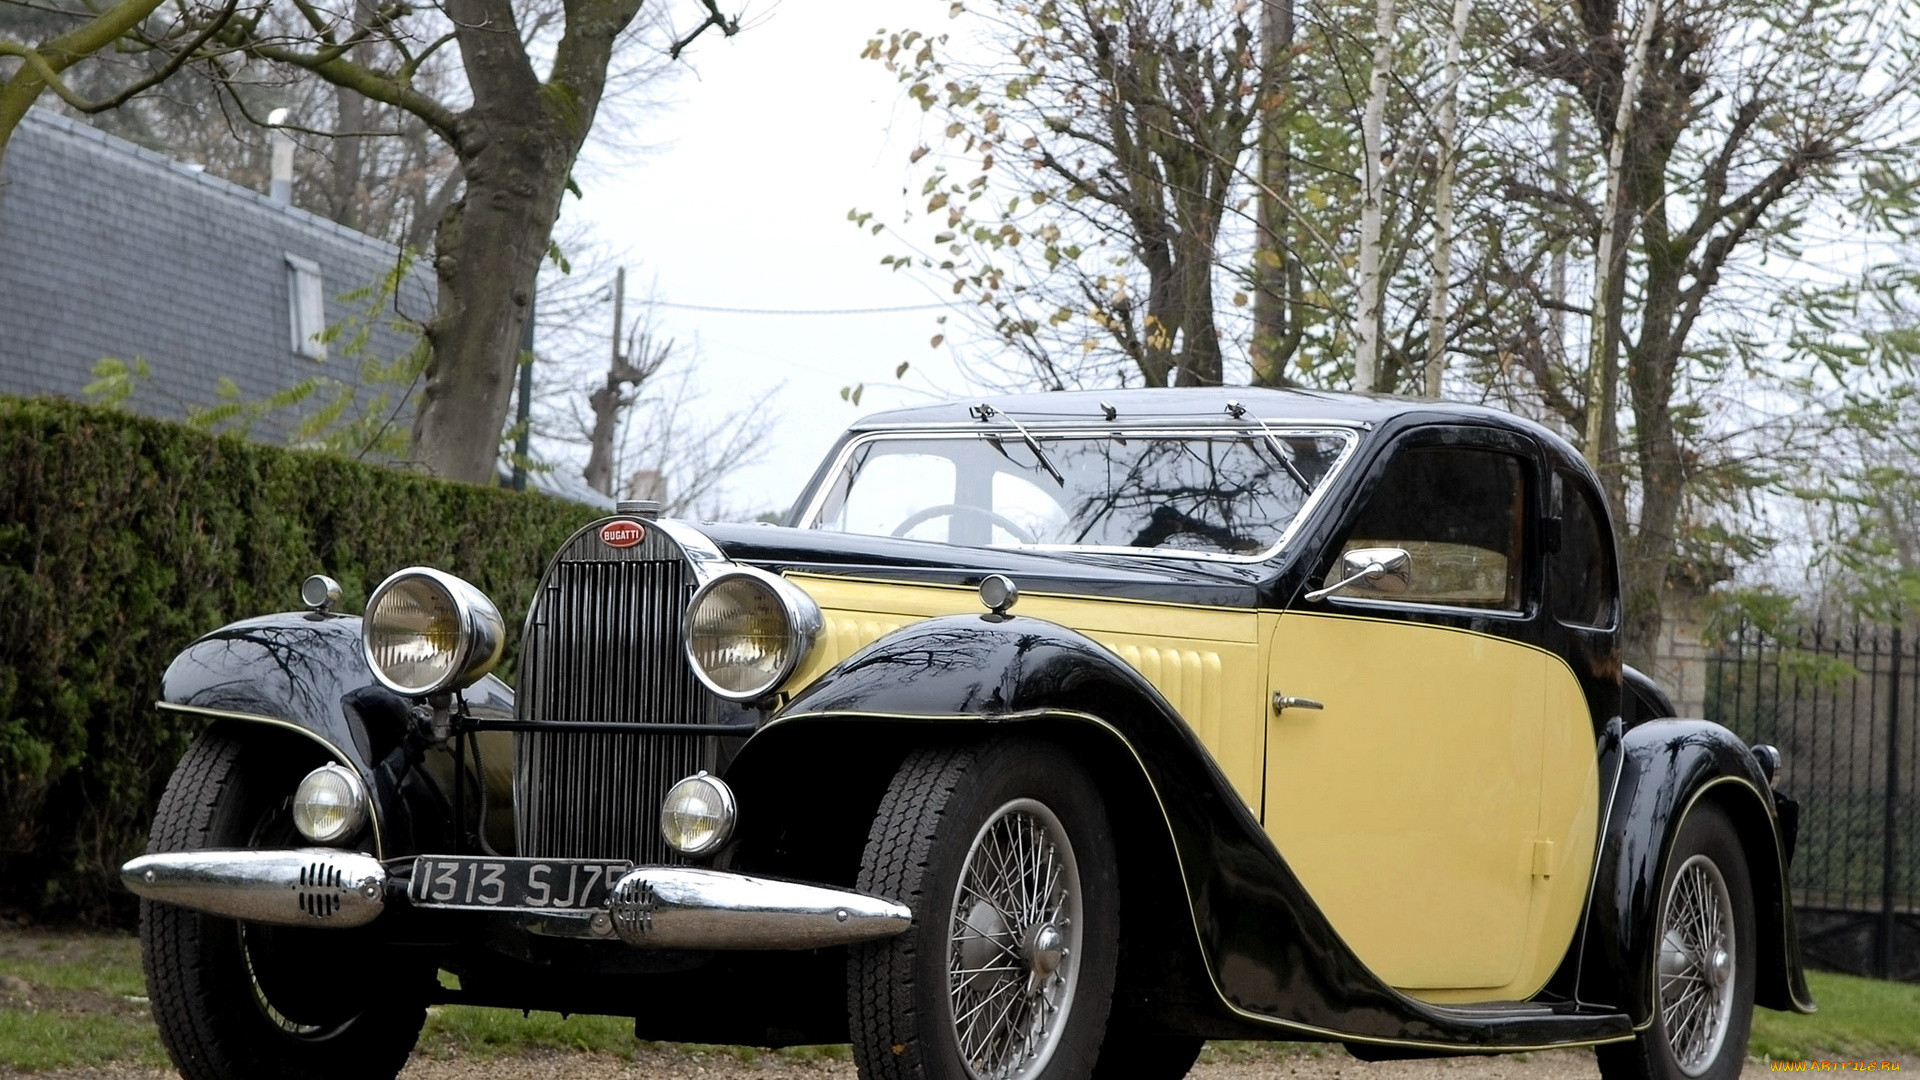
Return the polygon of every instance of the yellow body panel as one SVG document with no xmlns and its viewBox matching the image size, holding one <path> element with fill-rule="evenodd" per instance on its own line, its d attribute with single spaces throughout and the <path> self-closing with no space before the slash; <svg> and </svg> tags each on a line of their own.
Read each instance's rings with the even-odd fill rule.
<svg viewBox="0 0 1920 1080">
<path fill-rule="evenodd" d="M 1112 650 L 1157 688 L 1194 730 L 1246 805 L 1258 815 L 1262 783 L 1264 679 L 1258 635 L 1259 617 L 1252 612 L 1121 600 L 1024 594 L 1018 602 L 1018 613 L 1072 627 Z M 862 580 L 792 573 L 787 578 L 809 593 L 822 610 L 826 624 L 814 649 L 786 685 L 803 687 L 862 647 L 911 622 L 940 615 L 985 612 L 976 588 Z"/>
<path fill-rule="evenodd" d="M 1456 1002 L 1523 999 L 1543 986 L 1570 944 L 1585 898 L 1596 836 L 1597 774 L 1591 730 L 1580 688 L 1563 662 L 1545 652 L 1486 635 L 1385 620 L 1213 609 L 1186 605 L 1027 593 L 1017 612 L 1074 628 L 1112 650 L 1157 688 L 1187 722 L 1339 932 L 1384 981 L 1425 1000 Z M 792 573 L 787 577 L 819 603 L 826 623 L 814 649 L 785 685 L 803 688 L 859 649 L 915 621 L 942 615 L 983 613 L 976 588 Z M 1325 712 L 1292 710 L 1273 718 L 1267 701 L 1275 691 L 1325 701 Z"/>
<path fill-rule="evenodd" d="M 1343 938 L 1383 981 L 1429 1001 L 1522 1000 L 1545 984 L 1571 940 L 1585 897 L 1595 838 L 1597 772 L 1588 713 L 1578 683 L 1562 661 L 1546 652 L 1492 636 L 1393 620 L 1292 613 L 1273 618 L 1271 664 L 1276 692 L 1322 701 L 1325 710 L 1288 709 L 1269 722 L 1266 827 L 1283 855 Z"/>
</svg>

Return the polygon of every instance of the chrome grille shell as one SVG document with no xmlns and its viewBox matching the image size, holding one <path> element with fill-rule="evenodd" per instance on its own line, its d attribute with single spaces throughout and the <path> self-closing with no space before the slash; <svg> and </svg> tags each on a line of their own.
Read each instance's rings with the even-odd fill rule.
<svg viewBox="0 0 1920 1080">
<path fill-rule="evenodd" d="M 698 580 L 684 548 L 656 522 L 640 521 L 645 537 L 631 547 L 613 547 L 601 540 L 603 528 L 618 517 L 594 523 L 572 536 L 546 570 L 528 615 L 521 653 L 516 719 L 533 722 L 575 721 L 629 723 L 713 724 L 718 721 L 721 701 L 698 681 L 688 666 L 681 646 L 681 619 Z M 641 865 L 685 862 L 665 845 L 657 826 L 661 799 L 672 784 L 696 771 L 714 768 L 717 740 L 699 735 L 604 731 L 519 732 L 515 747 L 515 812 L 519 854 L 532 857 L 630 859 Z"/>
</svg>

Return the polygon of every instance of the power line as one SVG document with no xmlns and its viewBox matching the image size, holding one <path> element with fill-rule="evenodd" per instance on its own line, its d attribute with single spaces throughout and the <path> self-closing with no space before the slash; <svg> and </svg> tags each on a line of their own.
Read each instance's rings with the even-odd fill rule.
<svg viewBox="0 0 1920 1080">
<path fill-rule="evenodd" d="M 950 305 L 942 303 L 888 307 L 837 309 L 770 309 L 726 307 L 661 301 L 647 302 L 655 307 L 702 312 L 765 316 L 820 316 L 865 315 L 948 309 Z"/>
</svg>

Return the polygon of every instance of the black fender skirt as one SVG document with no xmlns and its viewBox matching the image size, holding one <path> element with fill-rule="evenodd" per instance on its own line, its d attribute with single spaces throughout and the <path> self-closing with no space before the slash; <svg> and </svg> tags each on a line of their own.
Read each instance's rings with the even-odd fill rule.
<svg viewBox="0 0 1920 1080">
<path fill-rule="evenodd" d="M 1601 1003 L 1627 1011 L 1637 1025 L 1648 1022 L 1653 1006 L 1652 968 L 1660 901 L 1659 888 L 1676 835 L 1688 811 L 1704 799 L 1714 800 L 1732 817 L 1747 853 L 1755 906 L 1758 961 L 1755 997 L 1760 1005 L 1786 1011 L 1813 1012 L 1814 1006 L 1802 965 L 1787 874 L 1788 851 L 1770 785 L 1746 746 L 1726 728 L 1701 720 L 1663 719 L 1641 723 L 1623 732 L 1617 747 L 1618 779 L 1608 806 L 1603 845 L 1595 875 L 1580 976 L 1580 1001 Z"/>
<path fill-rule="evenodd" d="M 1332 1039 L 1412 1052 L 1508 1050 L 1612 1041 L 1630 1036 L 1629 1019 L 1619 1011 L 1583 1012 L 1543 1005 L 1437 1006 L 1414 1000 L 1381 983 L 1342 942 L 1194 734 L 1153 686 L 1107 649 L 1076 632 L 1052 623 L 1017 616 L 967 615 L 931 619 L 911 625 L 865 648 L 799 693 L 740 753 L 743 762 L 758 749 L 778 754 L 778 731 L 805 724 L 874 720 L 947 724 L 1079 721 L 1122 741 L 1156 795 L 1178 859 L 1189 910 L 1167 916 L 1190 919 L 1202 959 L 1226 1014 L 1280 1036 Z"/>
<path fill-rule="evenodd" d="M 443 796 L 408 759 L 405 742 L 410 702 L 379 684 L 368 667 L 361 647 L 360 617 L 296 611 L 231 623 L 197 640 L 174 659 L 163 676 L 159 707 L 168 711 L 205 716 L 220 722 L 271 727 L 316 744 L 327 756 L 358 772 L 374 802 L 376 851 L 385 859 L 444 845 L 451 814 Z M 511 690 L 490 675 L 462 693 L 468 713 L 509 720 L 513 712 Z"/>
</svg>

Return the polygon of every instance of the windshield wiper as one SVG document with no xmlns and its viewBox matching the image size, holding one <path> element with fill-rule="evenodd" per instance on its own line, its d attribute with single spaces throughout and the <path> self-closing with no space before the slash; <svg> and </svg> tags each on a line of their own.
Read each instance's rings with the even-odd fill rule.
<svg viewBox="0 0 1920 1080">
<path fill-rule="evenodd" d="M 1224 408 L 1228 415 L 1237 420 L 1250 418 L 1258 425 L 1266 441 L 1279 463 L 1299 487 L 1303 494 L 1311 495 L 1313 486 L 1298 468 L 1292 450 L 1281 442 L 1262 418 L 1249 412 L 1238 400 L 1229 400 Z"/>
<path fill-rule="evenodd" d="M 989 404 L 984 403 L 970 408 L 970 414 L 984 423 L 996 417 L 1001 417 L 1018 431 L 1027 447 L 1032 451 L 1037 461 L 1062 489 L 1066 488 L 1064 477 L 1045 453 L 1037 439 L 1016 419 L 999 411 Z M 996 448 L 1006 457 L 1004 449 L 999 448 L 996 442 Z"/>
</svg>

